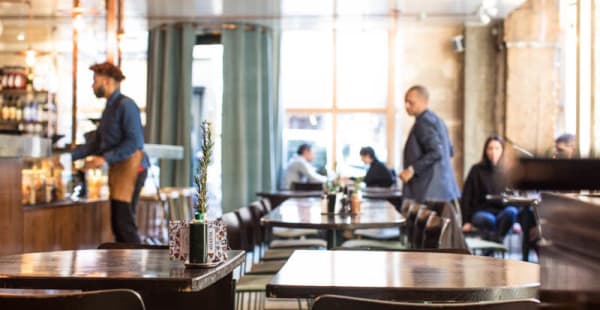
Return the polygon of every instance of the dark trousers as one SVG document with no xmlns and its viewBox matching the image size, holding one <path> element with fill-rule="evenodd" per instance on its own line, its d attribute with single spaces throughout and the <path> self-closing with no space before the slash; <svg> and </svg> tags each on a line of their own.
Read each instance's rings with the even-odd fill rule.
<svg viewBox="0 0 600 310">
<path fill-rule="evenodd" d="M 518 212 L 516 208 L 512 206 L 507 206 L 495 216 L 493 213 L 485 211 L 478 211 L 473 215 L 472 220 L 473 225 L 479 229 L 485 234 L 484 239 L 490 239 L 496 241 L 502 241 L 515 222 Z"/>
<path fill-rule="evenodd" d="M 129 243 L 141 243 L 141 240 L 137 230 L 135 219 L 135 214 L 136 208 L 139 198 L 140 192 L 144 184 L 147 174 L 147 169 L 142 172 L 138 173 L 132 198 L 131 203 L 111 199 L 111 223 L 112 229 L 116 242 Z"/>
</svg>

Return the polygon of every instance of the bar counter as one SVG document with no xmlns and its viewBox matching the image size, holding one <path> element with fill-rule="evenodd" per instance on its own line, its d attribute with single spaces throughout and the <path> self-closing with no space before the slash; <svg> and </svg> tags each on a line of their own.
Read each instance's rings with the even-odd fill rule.
<svg viewBox="0 0 600 310">
<path fill-rule="evenodd" d="M 77 201 L 71 201 L 67 200 L 44 204 L 28 205 L 23 206 L 23 252 L 37 252 L 61 250 L 92 249 L 104 242 L 112 242 L 113 238 L 110 225 L 110 208 L 109 201 L 104 199 L 84 199 Z"/>
</svg>

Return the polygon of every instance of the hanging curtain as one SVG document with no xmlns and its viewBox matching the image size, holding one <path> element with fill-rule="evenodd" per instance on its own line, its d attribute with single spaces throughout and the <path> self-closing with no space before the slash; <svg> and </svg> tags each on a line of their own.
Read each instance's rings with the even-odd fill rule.
<svg viewBox="0 0 600 310">
<path fill-rule="evenodd" d="M 222 201 L 223 213 L 245 206 L 256 199 L 256 192 L 276 189 L 281 162 L 281 108 L 278 104 L 277 80 L 278 64 L 278 36 L 274 36 L 271 29 L 238 24 L 223 30 L 222 35 L 224 72 L 222 147 L 222 181 L 223 197 Z"/>
<path fill-rule="evenodd" d="M 192 84 L 191 80 L 192 72 L 193 50 L 195 39 L 194 27 L 190 23 L 163 25 L 150 30 L 149 37 L 148 60 L 147 104 L 146 138 L 148 143 L 184 146 L 184 158 L 180 160 L 160 160 L 160 187 L 171 186 L 183 187 L 192 185 L 192 176 L 191 119 L 190 107 L 192 94 Z"/>
</svg>

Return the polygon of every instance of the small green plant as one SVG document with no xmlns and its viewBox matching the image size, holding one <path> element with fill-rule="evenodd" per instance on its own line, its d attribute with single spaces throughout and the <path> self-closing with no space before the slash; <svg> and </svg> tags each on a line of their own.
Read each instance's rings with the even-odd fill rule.
<svg viewBox="0 0 600 310">
<path fill-rule="evenodd" d="M 201 147 L 202 151 L 202 156 L 199 160 L 199 165 L 197 173 L 195 176 L 195 180 L 197 195 L 197 203 L 196 210 L 200 217 L 196 219 L 202 219 L 206 213 L 208 201 L 207 196 L 207 182 L 208 166 L 210 165 L 213 151 L 214 143 L 213 134 L 210 121 L 203 121 L 201 126 L 202 134 L 202 143 Z"/>
</svg>

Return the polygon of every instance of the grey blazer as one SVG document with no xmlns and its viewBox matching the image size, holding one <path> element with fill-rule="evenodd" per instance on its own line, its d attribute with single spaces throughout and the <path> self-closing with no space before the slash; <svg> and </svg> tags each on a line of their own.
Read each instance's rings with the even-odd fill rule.
<svg viewBox="0 0 600 310">
<path fill-rule="evenodd" d="M 417 116 L 406 143 L 404 150 L 404 168 L 413 167 L 415 174 L 411 180 L 403 185 L 403 194 L 404 198 L 413 199 L 418 202 L 433 201 L 450 201 L 460 197 L 460 193 L 455 179 L 450 158 L 454 155 L 452 144 L 449 138 L 447 127 L 439 117 L 429 110 L 426 110 L 418 116 Z"/>
</svg>

